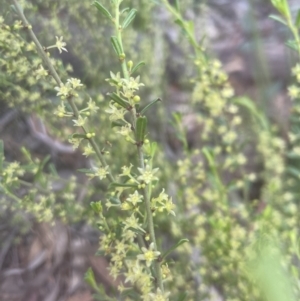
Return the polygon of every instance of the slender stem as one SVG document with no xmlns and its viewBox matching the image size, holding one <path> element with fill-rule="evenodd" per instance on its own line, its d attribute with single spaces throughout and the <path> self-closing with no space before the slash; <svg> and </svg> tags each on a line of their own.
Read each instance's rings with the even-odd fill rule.
<svg viewBox="0 0 300 301">
<path fill-rule="evenodd" d="M 205 59 L 205 57 L 202 51 L 200 46 L 197 41 L 194 32 L 193 34 L 188 26 L 188 25 L 187 21 L 184 20 L 179 10 L 175 9 L 168 1 L 169 0 L 162 0 L 165 6 L 169 11 L 176 19 L 181 21 L 180 25 L 184 30 L 188 37 L 191 43 L 194 48 L 195 53 L 198 59 L 201 59 L 203 62 Z M 178 2 L 175 3 L 178 5 Z"/>
<path fill-rule="evenodd" d="M 18 198 L 17 196 L 10 192 L 11 191 L 4 186 L 4 185 L 0 183 L 0 188 L 2 188 L 2 189 L 6 195 L 7 195 L 19 203 L 22 203 L 22 199 Z"/>
<path fill-rule="evenodd" d="M 63 83 L 51 62 L 50 58 L 48 56 L 45 52 L 44 49 L 33 31 L 31 26 L 28 22 L 24 14 L 22 9 L 17 0 L 12 0 L 15 6 L 17 12 L 22 21 L 24 26 L 28 31 L 31 38 L 35 44 L 37 48 L 38 53 L 42 58 L 50 73 L 56 82 L 60 87 Z M 103 167 L 107 167 L 108 165 L 96 142 L 94 138 L 89 138 L 90 142 L 95 152 L 98 159 L 101 163 Z M 79 111 L 72 97 L 68 97 L 67 99 L 72 109 L 75 118 L 79 118 Z M 109 171 L 108 177 L 111 182 L 115 181 L 110 169 L 108 167 L 108 173 Z M 82 130 L 86 135 L 89 131 L 86 127 L 82 126 Z"/>
<path fill-rule="evenodd" d="M 151 209 L 151 183 L 144 188 L 144 198 L 145 202 L 147 219 L 148 223 L 147 224 L 151 242 L 153 242 L 155 251 L 158 251 L 157 246 L 154 227 L 153 217 Z M 119 21 L 120 14 L 119 9 L 120 1 L 118 1 L 115 8 L 115 28 L 119 44 L 120 44 L 123 54 L 124 52 L 122 38 L 122 29 L 120 26 L 120 19 Z M 163 293 L 164 289 L 162 278 L 162 273 L 159 261 L 155 261 L 154 264 L 155 275 L 157 280 L 157 285 Z M 139 164 L 142 169 L 145 169 L 144 156 L 142 146 L 137 145 L 138 156 L 139 160 Z M 121 65 L 124 78 L 128 80 L 129 78 L 129 73 L 126 62 L 126 58 L 121 61 Z M 132 108 L 130 112 L 131 114 L 134 129 L 136 132 L 136 119 L 137 121 L 136 113 L 136 109 Z M 142 242 L 139 238 L 139 246 Z"/>
<path fill-rule="evenodd" d="M 294 22 L 290 19 L 287 20 L 288 24 L 288 25 L 295 39 L 298 51 L 298 55 L 300 56 L 300 39 L 298 30 L 293 23 Z"/>
</svg>

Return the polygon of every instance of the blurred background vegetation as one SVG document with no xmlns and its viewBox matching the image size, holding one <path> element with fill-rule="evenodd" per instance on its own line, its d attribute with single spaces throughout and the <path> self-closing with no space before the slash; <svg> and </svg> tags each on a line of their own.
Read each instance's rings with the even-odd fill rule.
<svg viewBox="0 0 300 301">
<path fill-rule="evenodd" d="M 159 1 L 137 0 L 124 0 L 124 7 L 134 7 L 139 11 L 132 25 L 124 34 L 126 56 L 135 62 L 146 61 L 146 66 L 140 69 L 141 80 L 145 85 L 141 97 L 144 105 L 160 96 L 162 102 L 148 112 L 150 137 L 160 143 L 156 163 L 160 170 L 160 186 L 166 188 L 177 206 L 176 219 L 158 218 L 160 243 L 163 248 L 186 236 L 191 242 L 179 248 L 168 264 L 174 275 L 169 287 L 175 295 L 187 292 L 187 300 L 296 300 L 299 296 L 299 215 L 300 175 L 299 155 L 291 151 L 290 131 L 298 129 L 298 123 L 291 121 L 292 104 L 285 91 L 292 81 L 290 69 L 297 61 L 297 56 L 283 44 L 292 37 L 286 28 L 267 17 L 276 12 L 268 1 L 260 0 L 186 0 L 180 1 L 183 17 L 194 22 L 196 36 L 199 42 L 205 35 L 203 44 L 208 55 L 207 66 L 214 69 L 216 57 L 221 61 L 229 82 L 235 91 L 235 96 L 224 110 L 215 116 L 199 101 L 197 83 L 202 81 L 192 47 L 168 11 Z M 41 61 L 26 33 L 16 22 L 17 18 L 8 1 L 0 0 L 0 138 L 4 141 L 3 152 L 6 161 L 0 179 L 8 184 L 0 188 L 0 293 L 2 300 L 84 300 L 92 300 L 92 291 L 83 281 L 84 272 L 91 266 L 98 281 L 104 285 L 108 293 L 113 295 L 118 283 L 109 276 L 107 270 L 107 259 L 95 255 L 101 234 L 97 227 L 97 218 L 89 207 L 90 202 L 103 199 L 107 191 L 105 183 L 89 179 L 77 170 L 92 166 L 93 160 L 82 155 L 82 149 L 73 149 L 67 140 L 74 131 L 71 122 L 53 115 L 59 103 L 51 78 L 41 76 Z M 116 171 L 129 162 L 136 161 L 134 149 L 119 139 L 108 126 L 103 126 L 109 122 L 104 110 L 108 104 L 105 94 L 111 90 L 105 79 L 109 77 L 109 71 L 118 72 L 120 68 L 110 45 L 111 26 L 91 5 L 91 1 L 21 1 L 25 13 L 43 46 L 55 45 L 55 37 L 63 36 L 68 52 L 51 51 L 51 57 L 63 80 L 72 77 L 80 78 L 86 87 L 77 104 L 80 108 L 91 97 L 101 108 L 92 125 L 98 143 L 111 153 L 108 161 Z M 237 134 L 237 139 L 227 144 L 221 139 L 228 132 Z M 296 13 L 300 6 L 298 1 L 289 1 L 292 12 Z M 279 283 L 283 286 L 280 293 L 271 295 Z M 243 121 L 235 125 L 233 121 L 236 114 Z M 207 129 L 207 120 L 214 125 Z M 110 1 L 104 1 L 108 8 Z"/>
</svg>

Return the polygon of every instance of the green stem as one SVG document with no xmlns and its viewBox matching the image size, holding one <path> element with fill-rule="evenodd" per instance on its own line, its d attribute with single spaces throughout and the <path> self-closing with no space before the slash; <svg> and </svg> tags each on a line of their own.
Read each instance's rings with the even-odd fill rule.
<svg viewBox="0 0 300 301">
<path fill-rule="evenodd" d="M 288 21 L 288 25 L 295 39 L 298 51 L 298 55 L 300 56 L 300 39 L 298 30 L 294 25 L 291 19 L 286 20 Z"/>
<path fill-rule="evenodd" d="M 179 10 L 174 8 L 168 1 L 169 0 L 162 0 L 165 6 L 168 10 L 176 19 L 177 20 L 181 21 L 180 24 L 184 31 L 187 35 L 191 43 L 194 48 L 195 53 L 197 58 L 203 61 L 205 61 L 205 57 L 196 39 L 195 34 L 191 32 L 190 28 L 188 27 L 188 23 L 184 20 Z M 179 6 L 177 5 L 176 5 L 177 7 Z"/>
<path fill-rule="evenodd" d="M 51 62 L 50 58 L 49 58 L 41 44 L 37 38 L 26 18 L 24 14 L 22 9 L 17 0 L 12 0 L 15 6 L 17 12 L 22 21 L 25 28 L 27 28 L 29 34 L 36 46 L 38 53 L 42 59 L 49 70 L 50 73 L 56 82 L 60 87 L 63 83 Z M 104 157 L 98 147 L 96 142 L 94 138 L 89 138 L 90 142 L 95 152 L 98 159 L 101 163 L 104 168 L 108 166 Z M 67 99 L 72 109 L 75 118 L 79 118 L 79 111 L 72 97 L 70 97 Z M 110 169 L 109 167 L 108 170 L 109 172 L 108 177 L 111 182 L 115 181 Z M 89 131 L 86 127 L 82 126 L 81 128 L 86 135 Z"/>
<path fill-rule="evenodd" d="M 19 198 L 8 190 L 4 185 L 0 184 L 0 188 L 2 188 L 3 192 L 10 197 L 16 201 L 18 201 L 16 202 L 20 204 L 22 203 L 22 199 Z"/>
<path fill-rule="evenodd" d="M 154 228 L 154 224 L 153 219 L 151 208 L 151 183 L 144 188 L 144 197 L 146 208 L 147 219 L 148 223 L 147 224 L 151 242 L 153 242 L 155 251 L 158 251 L 157 246 Z M 119 9 L 120 3 L 118 0 L 115 9 L 115 28 L 117 37 L 123 53 L 124 53 L 122 38 L 122 29 L 120 26 L 120 19 L 119 21 L 120 13 Z M 162 278 L 162 273 L 160 263 L 157 261 L 154 262 L 155 275 L 157 280 L 157 284 L 161 291 L 164 292 L 164 288 Z M 144 158 L 144 154 L 141 146 L 138 145 L 137 148 L 140 168 L 145 169 Z M 121 61 L 121 66 L 124 78 L 129 80 L 129 73 L 126 62 L 126 58 Z M 136 109 L 132 108 L 130 112 L 131 114 L 134 129 L 136 132 Z M 139 244 L 141 247 L 141 241 L 139 238 Z"/>
</svg>

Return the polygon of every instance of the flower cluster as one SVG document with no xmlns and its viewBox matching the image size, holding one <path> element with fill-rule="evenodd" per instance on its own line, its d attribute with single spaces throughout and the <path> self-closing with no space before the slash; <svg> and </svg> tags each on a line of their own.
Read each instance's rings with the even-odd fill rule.
<svg viewBox="0 0 300 301">
<path fill-rule="evenodd" d="M 60 96 L 62 100 L 63 99 L 66 99 L 71 96 L 73 96 L 77 97 L 78 95 L 78 94 L 75 90 L 83 86 L 80 80 L 75 78 L 70 78 L 72 79 L 68 79 L 66 84 L 61 83 L 61 85 L 60 86 L 56 86 L 55 89 L 57 92 L 57 96 Z"/>
</svg>

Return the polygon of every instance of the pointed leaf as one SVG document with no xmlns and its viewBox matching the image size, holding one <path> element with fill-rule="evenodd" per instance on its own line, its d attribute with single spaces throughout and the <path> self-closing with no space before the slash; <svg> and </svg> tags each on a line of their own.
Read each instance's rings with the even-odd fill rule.
<svg viewBox="0 0 300 301">
<path fill-rule="evenodd" d="M 28 161 L 29 162 L 33 162 L 33 160 L 32 160 L 30 152 L 24 147 L 21 147 L 21 151 L 25 157 Z"/>
<path fill-rule="evenodd" d="M 177 11 L 180 12 L 180 9 L 179 0 L 176 0 L 175 2 L 175 6 Z"/>
<path fill-rule="evenodd" d="M 140 113 L 142 115 L 144 115 L 147 110 L 155 104 L 160 101 L 162 100 L 159 98 L 157 98 L 157 99 L 148 104 Z"/>
<path fill-rule="evenodd" d="M 40 163 L 37 171 L 34 177 L 34 181 L 38 180 L 40 177 L 43 171 L 44 167 L 50 159 L 52 157 L 49 155 L 45 157 Z"/>
<path fill-rule="evenodd" d="M 108 95 L 112 101 L 113 100 L 116 103 L 123 107 L 123 108 L 128 109 L 129 105 L 127 101 L 123 99 L 118 95 L 114 92 L 115 93 L 109 93 Z"/>
<path fill-rule="evenodd" d="M 140 62 L 132 68 L 131 72 L 129 73 L 132 74 L 136 71 L 141 67 L 145 65 L 145 63 L 146 62 L 142 61 Z"/>
<path fill-rule="evenodd" d="M 119 57 L 122 53 L 122 48 L 119 42 L 117 37 L 113 36 L 111 38 L 111 42 L 113 47 L 115 51 L 118 56 Z"/>
<path fill-rule="evenodd" d="M 115 197 L 110 197 L 109 200 L 112 204 L 119 205 L 121 204 L 121 202 L 119 198 Z"/>
<path fill-rule="evenodd" d="M 101 201 L 97 201 L 99 202 L 91 202 L 90 205 L 92 209 L 93 209 L 96 214 L 98 214 L 102 212 L 103 210 Z"/>
<path fill-rule="evenodd" d="M 122 28 L 124 29 L 132 22 L 136 15 L 137 11 L 136 9 L 131 9 L 129 13 L 127 15 L 122 24 Z"/>
<path fill-rule="evenodd" d="M 111 123 L 111 128 L 117 127 L 121 127 L 125 124 L 120 122 L 114 121 Z"/>
<path fill-rule="evenodd" d="M 125 8 L 120 12 L 120 16 L 121 15 L 130 9 L 129 8 L 129 7 Z"/>
<path fill-rule="evenodd" d="M 137 118 L 136 127 L 136 135 L 137 143 L 143 143 L 146 131 L 147 123 L 147 119 L 144 115 L 143 117 L 139 117 Z"/>
<path fill-rule="evenodd" d="M 151 157 L 153 158 L 157 149 L 157 143 L 156 142 L 152 142 L 151 145 Z"/>
<path fill-rule="evenodd" d="M 111 20 L 113 19 L 112 15 L 110 13 L 102 4 L 97 1 L 94 1 L 93 5 L 100 11 L 103 15 Z"/>
<path fill-rule="evenodd" d="M 49 164 L 49 169 L 52 175 L 56 177 L 59 177 L 58 173 L 54 164 L 52 163 Z"/>
<path fill-rule="evenodd" d="M 110 189 L 118 187 L 133 188 L 137 188 L 137 184 L 133 184 L 123 183 L 112 182 L 109 186 L 109 190 Z"/>
<path fill-rule="evenodd" d="M 270 18 L 285 25 L 286 27 L 287 25 L 287 24 L 285 20 L 279 16 L 275 15 L 270 15 L 269 18 Z"/>
<path fill-rule="evenodd" d="M 289 40 L 284 44 L 293 50 L 297 51 L 297 52 L 299 51 L 298 46 L 295 40 Z"/>
<path fill-rule="evenodd" d="M 17 15 L 18 13 L 17 9 L 15 5 L 10 5 L 11 10 L 15 12 Z M 23 8 L 19 5 L 19 7 L 20 7 L 22 12 L 23 12 Z"/>
<path fill-rule="evenodd" d="M 86 138 L 86 134 L 74 133 L 72 136 L 72 138 L 78 138 L 76 139 L 80 138 L 78 139 L 82 138 L 85 139 Z"/>
<path fill-rule="evenodd" d="M 189 240 L 187 239 L 181 239 L 179 242 L 167 250 L 162 256 L 162 260 L 168 256 L 170 254 L 177 248 L 181 245 L 187 242 L 189 242 Z"/>
<path fill-rule="evenodd" d="M 84 276 L 84 280 L 95 290 L 98 292 L 104 293 L 104 292 L 103 288 L 99 287 L 98 286 L 96 282 L 94 274 L 92 269 L 90 267 L 85 274 Z"/>
<path fill-rule="evenodd" d="M 288 17 L 290 16 L 290 12 L 288 4 L 286 0 L 271 0 L 271 1 L 273 5 L 283 16 Z"/>
<path fill-rule="evenodd" d="M 137 228 L 129 227 L 128 229 L 140 235 L 143 235 L 147 232 L 141 228 Z"/>
<path fill-rule="evenodd" d="M 91 169 L 87 169 L 83 168 L 81 169 L 77 169 L 78 172 L 86 173 L 87 175 L 87 173 L 90 174 L 94 174 L 94 171 Z"/>
<path fill-rule="evenodd" d="M 296 27 L 300 27 L 300 8 L 297 13 L 295 21 L 295 25 Z"/>
</svg>

